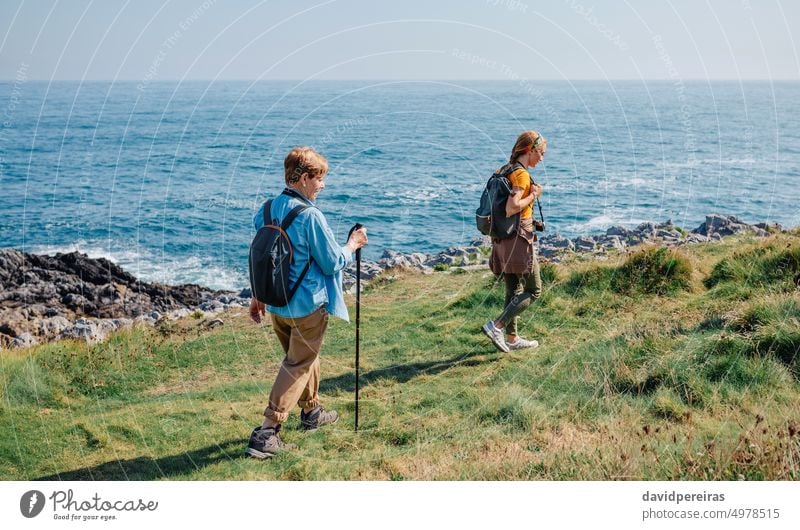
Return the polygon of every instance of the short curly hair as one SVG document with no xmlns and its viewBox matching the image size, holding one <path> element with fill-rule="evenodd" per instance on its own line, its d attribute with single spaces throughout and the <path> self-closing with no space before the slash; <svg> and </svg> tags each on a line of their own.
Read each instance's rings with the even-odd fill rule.
<svg viewBox="0 0 800 530">
<path fill-rule="evenodd" d="M 317 178 L 326 174 L 328 170 L 328 164 L 327 159 L 312 148 L 307 146 L 301 146 L 293 148 L 284 159 L 285 181 L 287 185 L 296 183 L 305 173 L 312 178 Z"/>
</svg>

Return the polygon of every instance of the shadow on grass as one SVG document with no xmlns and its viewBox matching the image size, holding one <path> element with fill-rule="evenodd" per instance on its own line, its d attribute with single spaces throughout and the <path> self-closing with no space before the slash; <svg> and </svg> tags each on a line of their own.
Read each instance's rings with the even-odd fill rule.
<svg viewBox="0 0 800 530">
<path fill-rule="evenodd" d="M 484 359 L 474 359 L 473 357 L 486 354 L 486 352 L 478 351 L 456 356 L 446 360 L 419 362 L 399 365 L 395 365 L 366 372 L 360 372 L 359 387 L 363 389 L 368 384 L 381 380 L 388 380 L 400 383 L 405 383 L 416 377 L 427 375 L 435 375 L 456 366 L 473 367 L 489 362 L 494 362 L 500 359 L 499 355 Z M 348 373 L 329 379 L 323 379 L 320 384 L 320 393 L 326 393 L 336 390 L 340 390 L 344 392 L 351 392 L 355 390 L 355 373 Z"/>
<path fill-rule="evenodd" d="M 217 463 L 240 458 L 244 458 L 244 449 L 247 443 L 247 439 L 238 439 L 224 442 L 196 450 L 155 459 L 143 456 L 131 459 L 108 462 L 94 466 L 54 474 L 33 479 L 39 481 L 115 480 L 153 480 L 186 474 Z"/>
</svg>

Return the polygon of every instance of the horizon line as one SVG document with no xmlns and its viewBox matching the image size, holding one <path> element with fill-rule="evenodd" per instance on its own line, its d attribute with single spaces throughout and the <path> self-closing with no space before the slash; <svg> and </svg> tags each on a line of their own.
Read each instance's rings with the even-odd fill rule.
<svg viewBox="0 0 800 530">
<path fill-rule="evenodd" d="M 535 79 L 517 79 L 449 78 L 359 78 L 323 79 L 274 78 L 266 79 L 238 78 L 224 78 L 216 79 L 204 78 L 176 79 L 171 78 L 152 80 L 148 80 L 146 84 L 163 83 L 190 82 L 294 82 L 298 83 L 309 82 L 504 82 L 509 83 L 534 82 L 674 82 L 800 82 L 800 77 L 794 78 L 713 78 L 688 77 L 684 78 L 646 78 L 642 79 L 628 78 L 599 78 L 555 79 L 551 78 Z M 32 78 L 0 77 L 0 82 L 4 83 L 23 82 L 108 82 L 143 83 L 142 79 L 125 78 L 117 79 L 74 79 L 66 78 L 60 79 Z"/>
</svg>

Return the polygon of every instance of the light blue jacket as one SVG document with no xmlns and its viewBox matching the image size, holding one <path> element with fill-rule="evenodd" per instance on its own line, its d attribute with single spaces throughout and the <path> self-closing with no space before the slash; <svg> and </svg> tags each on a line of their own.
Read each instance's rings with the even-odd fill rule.
<svg viewBox="0 0 800 530">
<path fill-rule="evenodd" d="M 353 260 L 353 253 L 345 246 L 339 246 L 323 214 L 311 201 L 296 195 L 290 196 L 282 193 L 272 200 L 271 209 L 271 218 L 282 221 L 291 210 L 298 205 L 305 204 L 312 206 L 300 214 L 286 231 L 292 244 L 294 260 L 290 268 L 290 286 L 294 285 L 311 256 L 313 260 L 306 275 L 289 304 L 283 307 L 266 306 L 270 313 L 286 318 L 301 318 L 309 315 L 324 305 L 328 313 L 349 322 L 349 317 L 342 290 L 342 270 Z M 263 225 L 263 204 L 254 217 L 254 224 L 256 231 Z"/>
</svg>

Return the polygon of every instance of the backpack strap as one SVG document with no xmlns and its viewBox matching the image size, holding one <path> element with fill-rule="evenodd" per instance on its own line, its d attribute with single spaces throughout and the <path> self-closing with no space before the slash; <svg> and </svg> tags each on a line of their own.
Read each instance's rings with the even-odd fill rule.
<svg viewBox="0 0 800 530">
<path fill-rule="evenodd" d="M 284 234 L 300 213 L 310 208 L 308 205 L 298 205 L 290 211 L 281 223 L 280 227 Z M 289 300 L 293 299 L 294 295 L 305 277 L 309 269 L 313 258 L 309 253 L 309 259 L 297 280 L 289 293 Z"/>
<path fill-rule="evenodd" d="M 306 205 L 298 205 L 290 211 L 284 219 L 281 224 L 281 230 L 286 231 L 298 215 L 310 207 Z"/>
<path fill-rule="evenodd" d="M 272 199 L 270 199 L 265 202 L 263 210 L 263 225 L 266 226 L 270 224 L 271 208 Z"/>
</svg>

